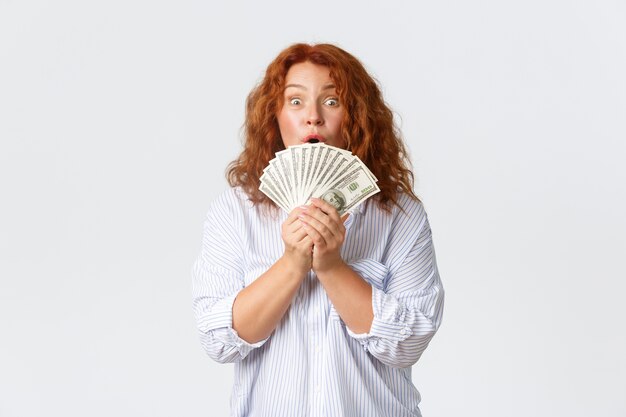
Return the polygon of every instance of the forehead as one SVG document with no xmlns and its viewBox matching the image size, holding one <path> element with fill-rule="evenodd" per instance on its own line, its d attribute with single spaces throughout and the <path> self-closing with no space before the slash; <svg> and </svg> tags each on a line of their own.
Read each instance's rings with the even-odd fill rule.
<svg viewBox="0 0 626 417">
<path fill-rule="evenodd" d="M 330 76 L 330 69 L 325 66 L 319 65 L 306 61 L 307 62 L 298 63 L 291 66 L 286 75 L 285 82 L 286 85 L 291 84 L 299 84 L 303 85 L 310 84 L 334 84 L 332 79 Z"/>
</svg>

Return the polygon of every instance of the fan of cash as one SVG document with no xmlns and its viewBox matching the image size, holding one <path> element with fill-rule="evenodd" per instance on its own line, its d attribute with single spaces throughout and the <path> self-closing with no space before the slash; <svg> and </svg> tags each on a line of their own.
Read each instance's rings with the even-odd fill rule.
<svg viewBox="0 0 626 417">
<path fill-rule="evenodd" d="M 377 179 L 359 158 L 348 151 L 321 143 L 309 143 L 301 145 L 291 146 L 284 150 L 277 153 L 275 158 L 270 161 L 260 179 L 261 183 L 259 189 L 280 207 L 288 213 L 298 206 L 307 204 L 311 198 L 320 198 L 332 204 L 337 210 L 340 216 L 351 211 L 361 203 L 380 191 L 376 184 Z"/>
</svg>

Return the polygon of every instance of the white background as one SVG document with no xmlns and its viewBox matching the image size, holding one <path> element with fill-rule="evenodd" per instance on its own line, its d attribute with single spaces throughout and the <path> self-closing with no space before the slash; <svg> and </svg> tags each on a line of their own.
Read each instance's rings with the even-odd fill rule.
<svg viewBox="0 0 626 417">
<path fill-rule="evenodd" d="M 274 1 L 216 4 L 206 1 L 0 1 L 0 416 L 226 416 L 233 366 L 214 363 L 199 347 L 191 307 L 189 270 L 200 249 L 202 220 L 210 201 L 225 188 L 224 168 L 239 152 L 245 98 L 275 54 L 293 42 L 333 42 L 359 57 L 382 85 L 387 101 L 396 113 L 414 162 L 417 191 L 428 211 L 447 299 L 442 327 L 413 371 L 424 416 L 585 416 L 622 417 L 626 415 L 625 196 L 626 111 L 626 4 L 621 1 L 494 1 L 388 2 Z"/>
</svg>

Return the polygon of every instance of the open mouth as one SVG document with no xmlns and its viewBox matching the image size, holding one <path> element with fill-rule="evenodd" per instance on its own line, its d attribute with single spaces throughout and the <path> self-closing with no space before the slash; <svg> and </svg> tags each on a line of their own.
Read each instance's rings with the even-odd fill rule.
<svg viewBox="0 0 626 417">
<path fill-rule="evenodd" d="M 307 136 L 304 140 L 304 143 L 310 143 L 312 144 L 317 143 L 324 142 L 324 138 L 318 135 L 317 135 L 313 134 L 315 135 L 311 135 Z"/>
</svg>

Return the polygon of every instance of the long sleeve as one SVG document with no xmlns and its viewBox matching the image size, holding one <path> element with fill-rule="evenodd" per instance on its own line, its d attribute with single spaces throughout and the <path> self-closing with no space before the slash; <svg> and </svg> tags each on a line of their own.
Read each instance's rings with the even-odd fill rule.
<svg viewBox="0 0 626 417">
<path fill-rule="evenodd" d="M 208 355 L 213 359 L 221 363 L 241 361 L 254 349 L 263 345 L 267 339 L 251 344 L 240 338 L 232 326 L 232 306 L 237 295 L 244 287 L 241 243 L 235 231 L 240 222 L 228 198 L 221 198 L 214 202 L 209 211 L 204 223 L 201 252 L 192 268 L 192 289 L 193 307 L 201 344 Z"/>
<path fill-rule="evenodd" d="M 335 417 L 360 416 L 420 417 L 420 395 L 410 378 L 410 366 L 417 361 L 439 326 L 443 304 L 443 291 L 436 266 L 430 229 L 421 203 L 401 193 L 392 211 L 387 211 L 374 204 L 359 205 L 346 221 L 346 235 L 341 256 L 357 273 L 372 285 L 373 324 L 368 334 L 358 335 L 352 333 L 336 311 L 322 284 L 314 273 L 309 273 L 300 286 L 283 318 L 267 340 L 248 345 L 232 328 L 232 305 L 240 291 L 264 273 L 285 251 L 279 227 L 287 216 L 282 211 L 273 216 L 255 209 L 242 190 L 235 188 L 226 191 L 210 205 L 204 226 L 202 248 L 193 268 L 193 305 L 202 346 L 210 357 L 219 362 L 234 362 L 234 382 L 231 397 L 232 415 L 239 417 L 250 415 L 269 416 L 327 415 Z"/>
<path fill-rule="evenodd" d="M 413 207 L 414 213 L 410 212 L 411 207 L 401 216 L 394 229 L 395 237 L 391 239 L 388 256 L 385 263 L 369 259 L 360 259 L 349 266 L 372 284 L 372 305 L 374 313 L 374 319 L 369 333 L 355 334 L 347 327 L 348 334 L 359 341 L 365 349 L 382 362 L 392 367 L 400 368 L 412 366 L 421 356 L 439 327 L 441 322 L 444 300 L 444 292 L 437 268 L 430 226 L 425 212 L 420 204 Z"/>
</svg>

